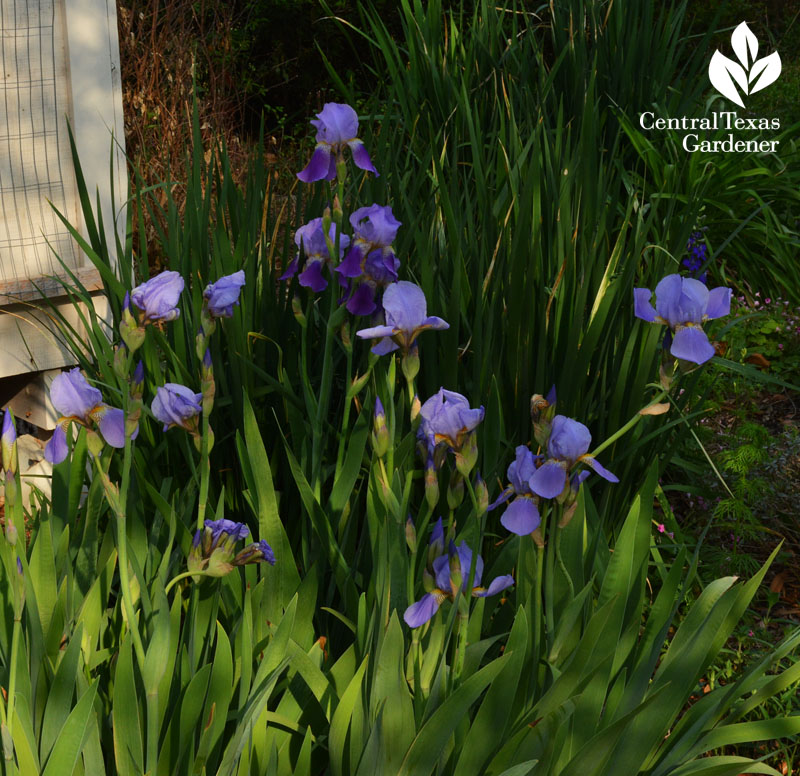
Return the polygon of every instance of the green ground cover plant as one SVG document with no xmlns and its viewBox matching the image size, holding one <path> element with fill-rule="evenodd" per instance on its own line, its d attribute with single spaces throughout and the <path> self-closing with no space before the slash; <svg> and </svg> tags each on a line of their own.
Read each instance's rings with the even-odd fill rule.
<svg viewBox="0 0 800 776">
<path fill-rule="evenodd" d="M 350 32 L 370 74 L 359 84 L 328 71 L 342 94 L 318 112 L 298 183 L 288 194 L 277 189 L 260 156 L 235 176 L 225 149 L 204 154 L 200 116 L 195 111 L 180 205 L 168 180 L 154 188 L 135 177 L 126 241 L 108 246 L 90 192 L 80 186 L 89 241 L 74 233 L 102 274 L 113 314 L 107 323 L 84 311 L 86 334 L 62 327 L 81 368 L 62 374 L 51 396 L 63 419 L 47 450 L 54 465 L 52 496 L 21 504 L 11 413 L 4 414 L 5 530 L 0 643 L 5 773 L 148 774 L 645 774 L 652 775 L 778 773 L 742 744 L 790 738 L 800 732 L 800 716 L 775 712 L 800 676 L 797 627 L 703 692 L 778 554 L 777 545 L 747 577 L 701 575 L 701 547 L 663 543 L 660 480 L 681 439 L 693 439 L 708 381 L 746 373 L 753 365 L 715 354 L 729 324 L 730 283 L 774 282 L 795 295 L 792 170 L 783 156 L 714 164 L 644 138 L 632 119 L 658 95 L 669 111 L 692 111 L 702 104 L 703 49 L 686 47 L 684 4 L 569 2 L 555 6 L 546 24 L 524 7 L 444 10 L 438 2 L 400 4 L 401 34 L 392 35 L 374 8 Z M 709 292 L 681 263 L 699 222 L 706 228 Z M 750 260 L 753 247 L 769 245 L 775 261 L 765 271 Z M 157 245 L 160 272 L 149 275 L 151 245 Z M 67 289 L 78 305 L 89 293 L 77 284 Z M 743 180 L 752 181 L 757 203 L 742 196 Z"/>
</svg>

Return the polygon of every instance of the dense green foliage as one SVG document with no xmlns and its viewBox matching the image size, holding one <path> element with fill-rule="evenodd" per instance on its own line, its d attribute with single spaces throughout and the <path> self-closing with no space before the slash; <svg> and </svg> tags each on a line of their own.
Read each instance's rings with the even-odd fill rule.
<svg viewBox="0 0 800 776">
<path fill-rule="evenodd" d="M 743 757 L 710 753 L 730 745 L 788 737 L 800 732 L 800 716 L 751 719 L 754 709 L 798 683 L 800 664 L 780 662 L 797 651 L 798 630 L 724 684 L 693 700 L 701 678 L 721 655 L 776 553 L 747 580 L 698 578 L 699 549 L 662 552 L 652 536 L 659 475 L 698 415 L 701 369 L 660 374 L 662 329 L 633 318 L 633 290 L 679 270 L 689 235 L 702 222 L 713 251 L 711 278 L 798 298 L 795 149 L 791 128 L 783 128 L 779 155 L 687 155 L 667 132 L 658 141 L 639 130 L 638 113 L 653 106 L 668 115 L 701 113 L 710 37 L 687 45 L 684 3 L 572 1 L 555 4 L 546 24 L 527 11 L 483 2 L 446 12 L 439 1 L 402 0 L 396 32 L 376 8 L 366 8 L 357 28 L 346 27 L 365 70 L 351 79 L 329 60 L 329 78 L 360 113 L 361 132 L 381 177 L 357 175 L 282 192 L 257 158 L 237 186 L 225 152 L 204 155 L 197 112 L 180 207 L 168 180 L 155 191 L 134 179 L 135 214 L 124 245 L 107 246 L 89 191 L 81 189 L 89 240 L 82 245 L 103 275 L 114 320 L 85 313 L 86 335 L 64 325 L 63 336 L 109 404 L 131 410 L 130 364 L 106 337 L 119 331 L 125 293 L 142 281 L 153 227 L 161 261 L 186 279 L 179 319 L 149 328 L 142 347 L 145 405 L 136 441 L 91 457 L 86 431 L 54 471 L 52 497 L 39 499 L 18 573 L 11 543 L 3 543 L 2 683 L 17 705 L 2 727 L 6 773 L 163 774 L 556 774 L 677 776 L 777 772 Z M 559 412 L 585 422 L 620 484 L 586 481 L 574 507 L 543 503 L 540 539 L 508 534 L 482 500 L 480 480 L 445 464 L 432 498 L 416 448 L 415 391 L 422 402 L 444 385 L 487 409 L 477 433 L 480 469 L 492 500 L 499 495 L 516 445 L 533 445 L 530 398 L 556 384 Z M 367 324 L 344 311 L 334 282 L 322 295 L 277 279 L 294 254 L 294 230 L 331 205 L 336 222 L 371 202 L 390 204 L 403 225 L 395 242 L 402 280 L 414 280 L 450 329 L 420 337 L 420 373 L 409 378 L 398 355 L 375 357 L 354 333 Z M 485 579 L 513 573 L 514 589 L 484 600 L 453 591 L 428 625 L 408 629 L 402 613 L 425 592 L 429 531 L 441 513 L 451 539 L 465 541 L 485 558 Z M 241 521 L 275 550 L 277 564 L 237 567 L 220 579 L 192 579 L 185 574 L 196 528 L 211 517 Z M 166 381 L 216 394 L 203 415 L 200 451 L 180 427 L 164 433 L 147 406 Z M 242 268 L 247 279 L 233 317 L 219 322 L 210 340 L 212 381 L 195 353 L 205 285 Z M 376 396 L 387 408 L 388 450 L 370 440 Z M 702 369 L 716 376 L 752 368 L 717 357 Z M 22 504 L 7 497 L 7 521 L 23 526 Z M 88 301 L 87 290 L 74 287 L 73 300 Z"/>
</svg>

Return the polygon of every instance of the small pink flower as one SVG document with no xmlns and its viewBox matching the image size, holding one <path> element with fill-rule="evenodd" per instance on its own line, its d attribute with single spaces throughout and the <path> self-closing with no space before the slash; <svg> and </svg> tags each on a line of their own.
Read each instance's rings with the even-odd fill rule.
<svg viewBox="0 0 800 776">
<path fill-rule="evenodd" d="M 771 303 L 771 299 L 770 298 L 766 298 L 765 301 L 766 304 L 770 304 Z"/>
<path fill-rule="evenodd" d="M 748 632 L 748 636 L 753 637 L 754 635 L 754 633 L 752 629 L 751 628 Z"/>
<path fill-rule="evenodd" d="M 777 345 L 779 350 L 783 350 L 784 346 L 782 343 Z"/>
<path fill-rule="evenodd" d="M 658 528 L 659 533 L 664 533 L 666 529 L 664 524 L 658 524 L 657 528 Z"/>
</svg>

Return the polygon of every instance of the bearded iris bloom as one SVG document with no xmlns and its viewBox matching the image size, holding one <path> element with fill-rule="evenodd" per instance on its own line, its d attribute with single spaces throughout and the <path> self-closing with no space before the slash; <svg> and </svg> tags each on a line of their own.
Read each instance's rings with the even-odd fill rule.
<svg viewBox="0 0 800 776">
<path fill-rule="evenodd" d="M 275 557 L 270 545 L 264 540 L 250 544 L 234 555 L 234 545 L 239 541 L 248 537 L 250 533 L 248 528 L 244 524 L 225 519 L 211 521 L 206 519 L 203 529 L 196 530 L 187 563 L 189 571 L 215 577 L 223 576 L 231 571 L 233 567 L 262 561 L 275 565 Z"/>
<path fill-rule="evenodd" d="M 544 498 L 554 498 L 562 494 L 568 481 L 568 475 L 579 463 L 585 463 L 606 480 L 613 483 L 619 482 L 618 478 L 587 453 L 591 442 L 591 434 L 586 426 L 579 422 L 561 415 L 556 415 L 553 419 L 547 446 L 547 459 L 533 474 L 528 481 L 530 489 L 537 495 Z M 589 473 L 581 472 L 574 477 L 572 483 L 575 490 Z"/>
<path fill-rule="evenodd" d="M 427 306 L 424 293 L 416 284 L 406 281 L 400 281 L 389 286 L 384 294 L 383 303 L 386 324 L 360 330 L 355 334 L 362 339 L 381 339 L 378 343 L 371 348 L 372 352 L 377 355 L 384 355 L 401 348 L 405 354 L 412 348 L 419 333 L 428 329 L 438 330 L 449 329 L 449 323 L 435 316 L 427 316 Z"/>
<path fill-rule="evenodd" d="M 458 592 L 467 592 L 468 579 L 472 561 L 472 551 L 463 540 L 457 548 L 451 540 L 449 552 L 436 558 L 433 562 L 435 588 L 405 610 L 404 619 L 407 625 L 412 628 L 420 627 L 431 619 L 445 599 L 454 600 Z M 498 576 L 486 587 L 481 587 L 481 583 L 484 565 L 483 559 L 477 555 L 471 593 L 472 597 L 486 597 L 497 594 L 515 583 L 511 575 Z"/>
<path fill-rule="evenodd" d="M 242 269 L 237 272 L 223 277 L 207 286 L 203 294 L 206 307 L 210 315 L 215 318 L 226 317 L 230 319 L 233 315 L 233 306 L 239 304 L 241 289 L 245 284 L 245 274 Z"/>
<path fill-rule="evenodd" d="M 320 113 L 316 114 L 317 118 L 309 121 L 316 129 L 316 146 L 309 164 L 297 176 L 302 182 L 309 183 L 325 179 L 330 181 L 336 177 L 337 162 L 344 158 L 344 148 L 349 147 L 352 153 L 354 162 L 358 168 L 378 175 L 363 142 L 358 137 L 358 118 L 355 110 L 347 104 L 326 103 Z"/>
<path fill-rule="evenodd" d="M 645 288 L 634 288 L 635 316 L 648 322 L 667 325 L 673 333 L 670 351 L 674 357 L 702 365 L 714 356 L 715 351 L 702 328 L 704 321 L 722 317 L 730 313 L 731 288 L 719 287 L 709 291 L 703 283 L 693 278 L 685 278 L 673 273 L 662 279 L 655 288 L 656 304 L 654 309 L 651 303 L 652 292 Z"/>
<path fill-rule="evenodd" d="M 174 426 L 181 427 L 193 433 L 197 433 L 197 416 L 202 412 L 202 393 L 196 393 L 189 388 L 180 384 L 166 383 L 163 387 L 159 387 L 153 400 L 151 407 L 153 414 L 163 424 L 163 432 Z"/>
<path fill-rule="evenodd" d="M 130 300 L 143 314 L 144 322 L 172 321 L 180 317 L 180 311 L 177 307 L 178 302 L 185 285 L 184 280 L 178 272 L 172 271 L 165 271 L 133 289 L 130 295 Z"/>
<path fill-rule="evenodd" d="M 425 444 L 430 453 L 440 445 L 448 447 L 455 452 L 460 451 L 470 435 L 484 418 L 485 412 L 484 407 L 471 408 L 466 397 L 456 392 L 441 389 L 423 404 L 420 411 L 421 423 L 417 435 Z"/>
<path fill-rule="evenodd" d="M 305 255 L 306 259 L 303 271 L 299 275 L 299 285 L 310 288 L 317 294 L 327 288 L 328 282 L 322 275 L 322 267 L 331 261 L 331 257 L 323 228 L 323 219 L 318 217 L 298 229 L 295 235 L 295 242 Z M 288 280 L 298 272 L 301 252 L 300 249 L 279 280 Z M 350 238 L 342 233 L 339 237 L 339 259 L 341 259 L 350 243 Z M 332 244 L 336 246 L 336 223 L 331 223 L 328 236 Z"/>
<path fill-rule="evenodd" d="M 125 444 L 125 424 L 123 411 L 109 406 L 103 402 L 100 390 L 89 385 L 77 367 L 69 371 L 59 374 L 53 381 L 50 391 L 50 398 L 53 406 L 60 415 L 52 437 L 45 447 L 45 457 L 50 463 L 57 464 L 63 461 L 68 455 L 66 432 L 72 422 L 90 428 L 96 425 L 106 443 L 116 448 L 123 448 Z M 138 432 L 138 427 L 131 436 L 133 440 Z"/>
<path fill-rule="evenodd" d="M 350 216 L 350 222 L 354 230 L 354 239 L 352 245 L 345 258 L 335 271 L 340 274 L 343 285 L 350 281 L 352 292 L 345 307 L 354 315 L 370 315 L 377 309 L 376 296 L 377 291 L 397 281 L 400 262 L 396 257 L 391 247 L 401 223 L 394 216 L 390 207 L 374 204 L 371 206 L 358 209 Z M 356 278 L 360 278 L 360 282 L 355 284 Z"/>
<path fill-rule="evenodd" d="M 505 510 L 501 518 L 501 523 L 508 531 L 521 536 L 532 533 L 539 527 L 541 520 L 536 501 L 536 496 L 529 482 L 536 472 L 536 463 L 543 456 L 535 456 L 525 445 L 521 445 L 516 448 L 516 460 L 509 465 L 507 473 L 510 484 L 499 497 L 488 509 L 492 510 L 514 497 L 514 499 Z"/>
</svg>

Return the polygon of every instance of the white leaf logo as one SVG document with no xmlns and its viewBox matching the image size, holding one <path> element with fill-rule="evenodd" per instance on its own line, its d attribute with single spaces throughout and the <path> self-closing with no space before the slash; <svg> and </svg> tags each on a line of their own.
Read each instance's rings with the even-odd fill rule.
<svg viewBox="0 0 800 776">
<path fill-rule="evenodd" d="M 773 83 L 781 74 L 781 62 L 779 54 L 775 52 L 756 61 L 758 50 L 758 40 L 746 23 L 742 22 L 734 31 L 731 37 L 731 44 L 739 64 L 716 50 L 709 64 L 708 74 L 711 82 L 718 92 L 741 107 L 745 107 L 742 96 L 757 92 Z"/>
</svg>

